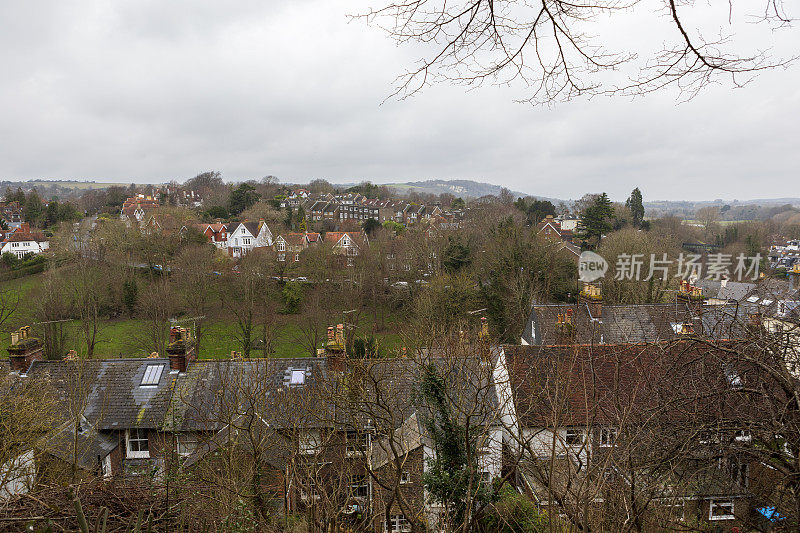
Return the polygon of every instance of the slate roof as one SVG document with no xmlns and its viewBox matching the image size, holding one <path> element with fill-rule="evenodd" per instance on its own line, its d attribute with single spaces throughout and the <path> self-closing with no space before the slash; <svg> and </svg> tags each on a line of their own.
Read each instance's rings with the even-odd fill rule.
<svg viewBox="0 0 800 533">
<path fill-rule="evenodd" d="M 371 462 L 373 468 L 380 468 L 388 463 L 395 457 L 401 457 L 423 446 L 433 447 L 432 440 L 427 430 L 425 429 L 417 412 L 413 412 L 403 423 L 400 427 L 395 430 L 391 441 L 387 438 L 380 439 L 372 445 Z"/>
<path fill-rule="evenodd" d="M 738 282 L 729 280 L 724 282 L 711 280 L 699 280 L 694 284 L 701 288 L 705 297 L 720 300 L 726 300 L 736 302 L 744 300 L 748 293 L 756 288 L 756 283 Z"/>
<path fill-rule="evenodd" d="M 84 417 L 99 430 L 125 429 L 134 427 L 156 429 L 162 426 L 169 400 L 171 388 L 176 375 L 169 372 L 169 359 L 125 359 L 97 360 L 89 359 L 77 361 L 35 361 L 27 373 L 26 380 L 44 382 L 53 387 L 65 417 L 73 417 L 76 408 L 81 409 Z M 164 367 L 157 385 L 140 387 L 147 365 L 160 365 Z"/>
<path fill-rule="evenodd" d="M 742 304 L 746 309 L 748 313 L 758 313 L 765 316 L 778 318 L 785 321 L 800 322 L 800 307 L 793 303 L 800 301 L 800 290 L 794 288 L 789 280 L 769 279 L 764 279 L 743 299 Z"/>
<path fill-rule="evenodd" d="M 94 472 L 100 466 L 100 461 L 115 449 L 120 443 L 120 439 L 117 435 L 99 432 L 83 417 L 79 424 L 79 429 L 76 436 L 74 422 L 67 423 L 58 428 L 42 446 L 42 450 L 69 463 L 73 463 L 83 469 Z"/>
<path fill-rule="evenodd" d="M 296 427 L 303 424 L 316 425 L 325 414 L 316 412 L 319 405 L 312 400 L 327 376 L 327 361 L 323 358 L 276 358 L 272 359 L 229 360 L 203 360 L 192 362 L 176 384 L 170 405 L 166 415 L 164 429 L 168 431 L 219 431 L 237 415 L 255 410 L 274 427 Z M 304 371 L 304 384 L 292 386 L 289 379 L 293 370 Z"/>
<path fill-rule="evenodd" d="M 592 317 L 586 304 L 550 304 L 534 305 L 522 336 L 524 342 L 531 345 L 643 343 L 680 338 L 679 324 L 693 323 L 701 325 L 702 331 L 695 326 L 695 333 L 718 338 L 732 338 L 744 331 L 735 325 L 742 322 L 746 316 L 745 309 L 735 304 L 704 307 L 700 316 L 684 303 L 677 301 L 672 303 L 629 305 L 603 305 L 601 318 Z M 572 312 L 572 330 L 568 335 L 565 329 L 558 325 L 558 316 Z"/>
</svg>

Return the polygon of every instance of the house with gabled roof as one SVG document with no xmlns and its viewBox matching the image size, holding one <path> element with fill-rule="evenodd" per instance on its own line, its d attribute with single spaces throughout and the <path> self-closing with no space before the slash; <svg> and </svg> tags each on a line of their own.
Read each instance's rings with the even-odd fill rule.
<svg viewBox="0 0 800 533">
<path fill-rule="evenodd" d="M 222 249 L 227 249 L 228 233 L 228 225 L 221 222 L 220 220 L 214 223 L 199 223 L 194 225 L 195 229 L 196 229 L 205 236 L 207 240 L 217 248 Z"/>
<path fill-rule="evenodd" d="M 345 260 L 346 266 L 353 266 L 355 257 L 359 255 L 361 248 L 368 245 L 367 236 L 362 232 L 328 232 L 323 235 L 323 241 L 331 244 L 333 253 L 342 256 Z"/>
<path fill-rule="evenodd" d="M 120 215 L 120 219 L 125 222 L 129 227 L 135 224 L 140 225 L 146 222 L 149 214 L 160 208 L 159 202 L 150 196 L 139 195 L 126 199 L 121 209 Z"/>
<path fill-rule="evenodd" d="M 13 231 L 6 233 L 5 238 L 0 245 L 0 254 L 6 253 L 10 253 L 21 259 L 28 254 L 39 254 L 49 249 L 49 241 L 41 231 L 35 231 L 30 228 L 28 223 L 21 223 L 19 227 Z"/>
<path fill-rule="evenodd" d="M 277 255 L 277 261 L 295 263 L 299 262 L 303 251 L 319 242 L 319 233 L 293 233 L 292 232 L 276 236 L 273 247 Z"/>
<path fill-rule="evenodd" d="M 234 258 L 241 258 L 250 251 L 256 248 L 266 248 L 272 246 L 273 242 L 273 235 L 263 218 L 257 222 L 236 222 L 228 224 L 227 248 L 230 256 Z"/>
</svg>

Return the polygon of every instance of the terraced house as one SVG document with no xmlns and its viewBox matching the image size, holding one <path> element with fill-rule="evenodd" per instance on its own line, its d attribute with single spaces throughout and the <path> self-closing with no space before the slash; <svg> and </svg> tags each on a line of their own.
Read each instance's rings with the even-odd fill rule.
<svg viewBox="0 0 800 533">
<path fill-rule="evenodd" d="M 596 313 L 573 322 L 574 332 L 562 332 L 566 318 L 537 310 L 539 345 L 490 346 L 484 330 L 475 338 L 443 339 L 440 346 L 389 359 L 349 359 L 342 329 L 331 328 L 323 350 L 314 358 L 195 360 L 190 332 L 173 327 L 166 358 L 43 361 L 40 342 L 26 329 L 16 333 L 0 370 L 2 406 L 21 405 L 16 399 L 36 392 L 38 411 L 50 428 L 17 443 L 2 464 L 4 498 L 66 475 L 99 476 L 113 483 L 157 485 L 179 470 L 190 501 L 214 502 L 231 490 L 244 491 L 260 516 L 300 515 L 315 530 L 427 531 L 451 527 L 454 520 L 478 521 L 503 491 L 511 490 L 570 527 L 601 529 L 604 523 L 637 523 L 643 531 L 669 527 L 761 527 L 768 508 L 788 516 L 794 504 L 795 457 L 800 449 L 800 437 L 791 431 L 800 420 L 800 410 L 790 404 L 799 384 L 778 358 L 786 354 L 762 342 L 772 338 L 766 328 L 746 322 L 734 328 L 725 314 L 724 330 L 709 325 L 714 315 L 703 313 L 702 327 L 686 328 L 685 316 L 671 308 Z M 452 435 L 458 435 L 458 468 L 464 492 L 454 500 L 434 480 L 452 465 Z M 632 322 L 646 333 L 631 336 Z M 602 326 L 590 319 L 603 316 Z"/>
</svg>

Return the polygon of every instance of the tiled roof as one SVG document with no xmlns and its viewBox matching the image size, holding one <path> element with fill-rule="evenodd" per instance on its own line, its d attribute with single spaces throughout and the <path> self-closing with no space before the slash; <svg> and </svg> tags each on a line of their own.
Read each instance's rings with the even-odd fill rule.
<svg viewBox="0 0 800 533">
<path fill-rule="evenodd" d="M 43 233 L 39 232 L 23 233 L 15 232 L 7 235 L 6 240 L 8 242 L 22 242 L 29 241 L 44 242 L 48 240 Z"/>
<path fill-rule="evenodd" d="M 539 427 L 635 424 L 635 416 L 674 422 L 690 419 L 698 422 L 732 418 L 742 411 L 730 404 L 736 395 L 708 395 L 709 391 L 719 392 L 729 389 L 726 373 L 727 365 L 733 358 L 728 351 L 705 343 L 688 340 L 642 345 L 559 346 L 552 347 L 526 346 L 504 346 L 516 411 L 523 427 Z M 748 374 L 742 370 L 741 377 L 747 382 Z"/>
</svg>

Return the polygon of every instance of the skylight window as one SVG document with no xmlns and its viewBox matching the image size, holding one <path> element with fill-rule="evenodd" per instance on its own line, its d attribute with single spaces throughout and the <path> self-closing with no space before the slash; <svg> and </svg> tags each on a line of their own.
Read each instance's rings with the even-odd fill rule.
<svg viewBox="0 0 800 533">
<path fill-rule="evenodd" d="M 290 386 L 297 386 L 305 384 L 305 370 L 292 370 L 290 378 Z"/>
<path fill-rule="evenodd" d="M 147 365 L 140 386 L 157 386 L 160 380 L 164 368 L 164 364 L 152 365 Z"/>
<path fill-rule="evenodd" d="M 761 305 L 766 306 L 767 306 L 773 303 L 773 300 L 769 299 L 764 299 L 763 301 L 762 299 Z"/>
<path fill-rule="evenodd" d="M 751 303 L 755 303 L 759 300 L 759 296 L 751 296 L 747 298 L 747 301 Z"/>
</svg>

